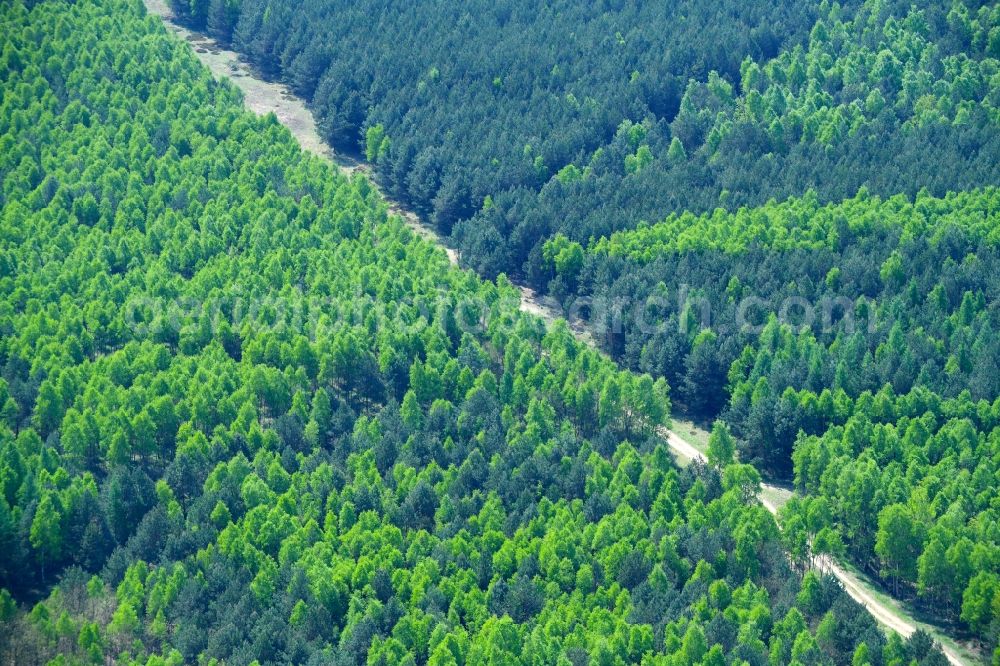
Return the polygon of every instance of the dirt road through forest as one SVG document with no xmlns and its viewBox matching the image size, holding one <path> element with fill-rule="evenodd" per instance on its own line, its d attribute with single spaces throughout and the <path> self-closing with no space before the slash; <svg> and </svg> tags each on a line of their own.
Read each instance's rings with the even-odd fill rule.
<svg viewBox="0 0 1000 666">
<path fill-rule="evenodd" d="M 161 18 L 168 29 L 190 44 L 196 55 L 217 78 L 227 77 L 243 91 L 246 107 L 258 114 L 274 113 L 278 120 L 290 130 L 303 148 L 328 159 L 346 173 L 361 171 L 367 174 L 377 189 L 377 184 L 368 165 L 336 154 L 320 135 L 311 112 L 303 101 L 295 96 L 286 85 L 265 80 L 259 77 L 240 55 L 219 45 L 213 40 L 174 23 L 172 13 L 166 0 L 144 0 L 148 12 Z M 900 611 L 888 607 L 869 591 L 870 587 L 833 561 L 826 560 L 820 566 L 839 579 L 850 596 L 865 607 L 879 622 L 904 636 L 908 636 L 915 631 L 915 623 Z M 434 242 L 445 251 L 452 264 L 458 265 L 459 257 L 455 250 L 448 247 L 433 229 L 423 224 L 419 216 L 388 197 L 382 192 L 391 212 L 400 216 L 415 233 Z M 521 285 L 521 310 L 540 317 L 548 323 L 562 317 L 557 306 L 525 286 Z M 675 454 L 685 462 L 706 460 L 701 451 L 672 430 L 664 429 L 661 433 Z M 788 490 L 763 483 L 760 501 L 769 512 L 776 514 L 779 507 L 774 498 L 787 496 Z M 574 321 L 570 327 L 576 337 L 587 344 L 594 345 L 593 336 Z M 943 649 L 950 663 L 959 666 L 973 663 L 962 658 L 946 644 Z"/>
</svg>

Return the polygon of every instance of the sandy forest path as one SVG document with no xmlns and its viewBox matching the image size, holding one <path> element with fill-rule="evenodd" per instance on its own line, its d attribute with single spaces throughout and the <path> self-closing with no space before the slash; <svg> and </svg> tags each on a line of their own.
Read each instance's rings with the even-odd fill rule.
<svg viewBox="0 0 1000 666">
<path fill-rule="evenodd" d="M 175 23 L 167 0 L 144 0 L 148 13 L 162 19 L 169 30 L 188 42 L 201 62 L 208 67 L 216 78 L 228 77 L 243 93 L 246 106 L 259 115 L 274 113 L 278 120 L 290 130 L 303 148 L 329 160 L 346 173 L 362 172 L 369 176 L 374 187 L 378 188 L 369 165 L 335 153 L 319 134 L 315 120 L 304 101 L 295 96 L 285 84 L 262 79 L 239 54 L 223 47 L 210 38 Z M 916 630 L 917 623 L 892 599 L 888 604 L 881 601 L 871 585 L 830 559 L 820 562 L 820 568 L 837 577 L 851 597 L 866 608 L 879 623 L 907 637 Z M 399 215 L 415 233 L 435 243 L 445 251 L 452 264 L 458 266 L 459 256 L 455 250 L 446 246 L 442 238 L 416 214 L 382 192 L 391 213 Z M 540 317 L 548 324 L 562 317 L 557 304 L 540 296 L 524 285 L 518 285 L 521 292 L 521 310 Z M 663 428 L 661 434 L 681 462 L 706 461 L 704 453 L 674 431 Z M 764 483 L 759 500 L 769 512 L 775 515 L 792 493 L 786 489 Z M 959 656 L 955 648 L 945 644 L 943 648 L 950 663 L 961 666 L 975 662 Z M 579 340 L 594 346 L 593 336 L 577 322 L 572 322 L 570 328 Z M 933 631 L 935 637 L 941 639 L 941 631 Z"/>
</svg>

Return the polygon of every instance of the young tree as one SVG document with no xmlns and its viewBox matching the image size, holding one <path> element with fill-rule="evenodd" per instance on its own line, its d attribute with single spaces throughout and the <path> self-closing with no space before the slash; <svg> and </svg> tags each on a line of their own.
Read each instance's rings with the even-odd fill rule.
<svg viewBox="0 0 1000 666">
<path fill-rule="evenodd" d="M 947 549 L 938 537 L 933 537 L 919 557 L 917 564 L 918 574 L 917 572 L 918 594 L 945 608 L 951 605 L 953 579 L 954 573 L 948 563 L 946 555 Z"/>
<path fill-rule="evenodd" d="M 1000 606 L 1000 576 L 986 571 L 981 571 L 973 577 L 963 595 L 961 619 L 968 624 L 973 631 L 983 633 L 990 626 L 994 619 L 998 619 L 995 614 Z"/>
<path fill-rule="evenodd" d="M 878 528 L 874 550 L 882 562 L 884 574 L 893 578 L 894 590 L 897 595 L 900 582 L 912 583 L 916 581 L 917 573 L 917 559 L 923 545 L 923 527 L 915 521 L 909 508 L 902 504 L 891 504 L 881 511 L 878 520 Z"/>
<path fill-rule="evenodd" d="M 37 552 L 41 567 L 42 578 L 45 579 L 46 565 L 57 563 L 61 558 L 63 546 L 63 537 L 60 512 L 56 501 L 51 493 L 45 493 L 38 505 L 31 523 L 30 532 L 30 543 Z"/>
<path fill-rule="evenodd" d="M 708 459 L 710 463 L 722 469 L 733 462 L 736 448 L 736 443 L 725 422 L 716 420 L 713 424 L 712 431 L 709 439 L 708 448 Z"/>
</svg>

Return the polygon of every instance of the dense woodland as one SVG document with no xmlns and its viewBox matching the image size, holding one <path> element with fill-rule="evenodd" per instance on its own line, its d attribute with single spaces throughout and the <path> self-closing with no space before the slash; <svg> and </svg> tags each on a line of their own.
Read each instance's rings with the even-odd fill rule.
<svg viewBox="0 0 1000 666">
<path fill-rule="evenodd" d="M 813 26 L 806 46 L 795 44 L 770 60 L 744 59 L 738 76 L 727 77 L 724 72 L 688 82 L 676 115 L 666 118 L 626 117 L 609 143 L 559 168 L 539 191 L 522 188 L 497 193 L 471 220 L 458 226 L 454 236 L 467 262 L 487 275 L 502 271 L 520 275 L 540 289 L 550 277 L 540 246 L 559 232 L 580 243 L 662 218 L 671 211 L 710 212 L 719 206 L 729 211 L 815 191 L 822 201 L 835 202 L 854 196 L 862 186 L 877 196 L 915 195 L 923 188 L 940 197 L 949 191 L 996 184 L 1000 149 L 997 88 L 1000 41 L 995 42 L 1000 15 L 994 5 L 975 11 L 958 2 L 945 16 L 940 2 L 928 2 L 924 8 L 868 0 L 853 14 L 834 5 Z"/>
<path fill-rule="evenodd" d="M 588 279 L 612 285 L 596 293 L 596 304 L 624 302 L 632 308 L 619 317 L 612 306 L 593 307 L 607 314 L 604 339 L 634 366 L 665 377 L 691 411 L 709 416 L 720 412 L 741 443 L 740 457 L 779 477 L 793 477 L 798 491 L 824 502 L 806 510 L 813 529 L 834 528 L 857 564 L 884 579 L 890 589 L 994 643 L 1000 632 L 1000 507 L 996 490 L 1000 466 L 1000 384 L 1000 322 L 998 318 L 1000 190 L 988 188 L 937 198 L 923 192 L 912 201 L 901 194 L 885 200 L 863 194 L 837 204 L 820 205 L 814 195 L 732 213 L 673 215 L 662 223 L 601 239 L 586 256 L 578 245 L 561 236 L 548 243 L 546 255 L 569 285 Z M 637 305 L 627 294 L 650 294 Z"/>
<path fill-rule="evenodd" d="M 559 231 L 580 243 L 684 209 L 700 212 L 758 204 L 815 189 L 825 202 L 853 196 L 862 185 L 877 195 L 916 194 L 923 186 L 940 197 L 950 190 L 995 184 L 1000 142 L 996 128 L 1000 8 L 977 0 L 737 3 L 483 3 L 353 3 L 276 0 L 172 1 L 177 16 L 233 45 L 266 73 L 280 78 L 311 103 L 326 137 L 338 148 L 366 153 L 391 194 L 424 214 L 462 250 L 464 262 L 489 278 L 503 271 L 546 287 L 541 246 Z"/>
<path fill-rule="evenodd" d="M 944 400 L 923 389 L 896 396 L 890 389 L 860 396 L 857 401 L 841 400 L 839 423 L 819 436 L 802 437 L 794 453 L 797 486 L 810 497 L 803 503 L 789 508 L 784 524 L 801 524 L 800 537 L 828 529 L 836 529 L 854 559 L 887 579 L 895 593 L 916 594 L 918 600 L 943 618 L 962 621 L 973 631 L 993 641 L 1000 631 L 997 596 L 1000 573 L 996 481 L 1000 468 L 1000 401 L 975 403 L 966 397 Z M 801 405 L 818 405 L 823 399 L 807 392 L 798 396 Z"/>
<path fill-rule="evenodd" d="M 667 379 L 676 402 L 697 419 L 723 418 L 739 442 L 740 457 L 772 477 L 792 481 L 808 498 L 794 504 L 785 521 L 807 525 L 794 539 L 820 531 L 891 589 L 995 649 L 1000 630 L 1000 550 L 996 416 L 1000 395 L 1000 255 L 1000 5 L 976 0 L 791 3 L 496 4 L 475 12 L 467 6 L 306 3 L 272 0 L 196 3 L 174 2 L 178 17 L 230 43 L 270 76 L 283 79 L 312 104 L 324 133 L 340 149 L 363 151 L 389 193 L 422 213 L 461 250 L 462 262 L 487 278 L 505 273 L 557 298 L 569 314 L 587 319 L 603 348 L 629 368 Z"/>
<path fill-rule="evenodd" d="M 536 192 L 566 165 L 583 160 L 613 140 L 624 120 L 665 126 L 677 114 L 690 79 L 705 80 L 713 70 L 737 80 L 743 58 L 772 59 L 783 47 L 804 43 L 820 11 L 812 2 L 726 3 L 722 6 L 687 0 L 669 3 L 496 1 L 411 3 L 263 0 L 196 2 L 172 1 L 175 15 L 231 44 L 265 72 L 282 78 L 314 107 L 323 133 L 336 148 L 368 153 L 390 192 L 432 219 L 444 234 L 482 208 L 487 196 Z M 526 255 L 505 260 L 496 269 L 517 273 Z M 509 236 L 500 228 L 501 235 L 482 238 L 505 246 Z M 479 246 L 468 254 L 471 261 L 487 261 Z M 546 234 L 545 228 L 531 229 L 536 240 Z"/>
<path fill-rule="evenodd" d="M 303 153 L 275 118 L 249 115 L 232 85 L 214 82 L 192 53 L 134 0 L 2 4 L 3 46 L 0 62 L 0 204 L 0 660 L 21 664 L 466 664 L 843 664 L 943 664 L 943 656 L 920 631 L 907 641 L 884 634 L 833 580 L 807 569 L 809 557 L 838 547 L 831 536 L 788 559 L 788 538 L 755 500 L 761 476 L 748 464 L 676 467 L 656 429 L 670 418 L 666 380 L 630 373 L 575 340 L 568 330 L 519 313 L 517 291 L 505 278 L 491 283 L 449 266 L 445 253 L 407 231 L 364 178 L 348 180 L 320 159 Z"/>
</svg>

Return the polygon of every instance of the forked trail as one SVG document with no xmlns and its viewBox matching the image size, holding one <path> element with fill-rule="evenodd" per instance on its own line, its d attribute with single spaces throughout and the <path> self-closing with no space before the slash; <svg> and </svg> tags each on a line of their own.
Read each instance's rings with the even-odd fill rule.
<svg viewBox="0 0 1000 666">
<path fill-rule="evenodd" d="M 238 54 L 219 45 L 213 40 L 174 23 L 172 13 L 166 0 L 144 0 L 148 13 L 162 18 L 167 28 L 189 43 L 197 56 L 217 78 L 227 77 L 243 91 L 246 107 L 258 114 L 274 113 L 278 120 L 290 130 L 303 148 L 328 159 L 346 173 L 361 171 L 370 175 L 370 166 L 336 154 L 319 134 L 312 114 L 303 101 L 294 95 L 285 84 L 263 80 Z M 865 607 L 877 621 L 905 637 L 913 633 L 916 627 L 914 621 L 904 613 L 881 602 L 858 577 L 831 560 L 825 559 L 820 563 L 821 568 L 839 579 L 850 596 Z M 447 247 L 437 233 L 422 222 L 418 215 L 387 196 L 382 192 L 390 212 L 399 215 L 415 233 L 434 242 L 446 252 L 451 263 L 458 265 L 459 256 L 455 250 Z M 555 304 L 539 296 L 530 288 L 520 285 L 522 310 L 550 322 L 562 317 Z M 661 434 L 681 462 L 704 461 L 706 457 L 694 446 L 675 432 L 664 428 Z M 760 501 L 769 512 L 776 514 L 779 508 L 777 498 L 786 498 L 789 491 L 763 483 Z M 972 663 L 961 657 L 950 646 L 942 645 L 944 652 L 950 663 L 959 666 Z M 595 340 L 580 326 L 574 325 L 569 328 L 583 342 L 593 345 Z M 373 186 L 378 187 L 372 177 Z"/>
</svg>

